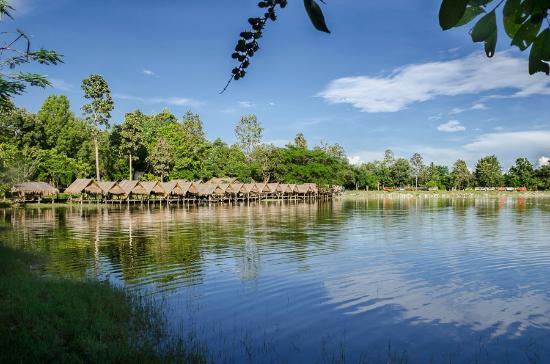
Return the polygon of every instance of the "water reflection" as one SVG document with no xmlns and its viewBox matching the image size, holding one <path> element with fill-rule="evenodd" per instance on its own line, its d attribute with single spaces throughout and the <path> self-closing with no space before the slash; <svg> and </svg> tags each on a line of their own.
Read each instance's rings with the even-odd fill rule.
<svg viewBox="0 0 550 364">
<path fill-rule="evenodd" d="M 550 362 L 550 238 L 550 201 L 543 199 L 509 198 L 413 198 L 404 196 L 305 204 L 272 203 L 268 204 L 175 208 L 171 207 L 83 206 L 4 211 L 0 215 L 0 238 L 3 243 L 45 253 L 51 258 L 44 268 L 44 274 L 80 277 L 91 276 L 167 298 L 167 310 L 175 335 L 191 325 L 207 343 L 215 361 L 324 361 L 344 349 L 351 362 L 362 359 L 386 361 L 396 353 L 405 353 L 408 362 L 526 362 L 534 357 L 539 362 Z"/>
</svg>

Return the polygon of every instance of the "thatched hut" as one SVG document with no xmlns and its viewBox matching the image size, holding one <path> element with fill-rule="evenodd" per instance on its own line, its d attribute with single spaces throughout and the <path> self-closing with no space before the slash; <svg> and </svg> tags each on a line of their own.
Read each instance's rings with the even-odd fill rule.
<svg viewBox="0 0 550 364">
<path fill-rule="evenodd" d="M 181 188 L 178 184 L 177 181 L 171 181 L 167 182 L 160 182 L 160 184 L 165 193 L 166 196 L 175 195 L 181 195 Z"/>
<path fill-rule="evenodd" d="M 245 185 L 244 183 L 241 189 L 241 192 L 247 195 L 255 195 L 259 194 L 259 190 L 256 184 L 257 183 L 246 183 Z"/>
<path fill-rule="evenodd" d="M 139 183 L 146 189 L 147 194 L 161 195 L 165 195 L 167 193 L 166 192 L 162 186 L 161 183 L 154 181 L 144 181 Z"/>
<path fill-rule="evenodd" d="M 214 195 L 219 196 L 217 197 L 225 196 L 225 195 L 228 191 L 230 184 L 228 183 L 223 183 L 218 185 L 214 191 Z"/>
<path fill-rule="evenodd" d="M 280 184 L 279 186 L 280 192 L 287 195 L 295 193 L 294 192 L 294 188 L 289 184 Z"/>
<path fill-rule="evenodd" d="M 308 184 L 298 184 L 297 186 L 296 184 L 297 192 L 298 194 L 302 195 L 306 195 L 312 193 L 312 187 Z"/>
<path fill-rule="evenodd" d="M 131 180 L 122 180 L 122 181 L 118 183 L 118 184 L 124 192 L 125 195 L 129 196 L 132 192 L 134 188 L 135 188 L 139 181 Z"/>
<path fill-rule="evenodd" d="M 268 183 L 267 185 L 267 189 L 268 189 L 270 194 L 276 194 L 281 192 L 280 188 L 280 184 L 278 183 Z"/>
<path fill-rule="evenodd" d="M 106 194 L 113 195 L 118 195 L 118 196 L 126 194 L 123 188 L 116 182 L 109 182 L 109 185 L 105 185 L 105 187 L 106 187 L 110 186 L 107 191 Z"/>
<path fill-rule="evenodd" d="M 93 179 L 76 179 L 70 186 L 65 189 L 64 193 L 71 195 L 79 195 L 83 193 L 87 186 L 88 187 L 93 181 Z"/>
<path fill-rule="evenodd" d="M 213 183 L 205 183 L 198 185 L 197 193 L 199 197 L 208 197 L 213 195 L 218 185 Z"/>
<path fill-rule="evenodd" d="M 265 194 L 270 192 L 270 190 L 267 183 L 260 182 L 262 183 L 257 183 L 255 184 L 259 194 Z"/>
<path fill-rule="evenodd" d="M 95 195 L 102 195 L 105 193 L 100 185 L 101 182 L 97 182 L 94 180 L 92 180 L 84 190 L 85 193 Z"/>
<path fill-rule="evenodd" d="M 242 189 L 243 189 L 244 184 L 239 182 L 235 182 L 235 183 L 230 184 L 226 191 L 226 193 L 233 195 L 235 195 L 235 196 L 243 193 Z"/>
<path fill-rule="evenodd" d="M 12 194 L 17 194 L 19 197 L 24 199 L 27 197 L 39 198 L 44 197 L 55 195 L 59 193 L 58 189 L 45 182 L 23 182 L 14 185 L 11 190 Z"/>
</svg>

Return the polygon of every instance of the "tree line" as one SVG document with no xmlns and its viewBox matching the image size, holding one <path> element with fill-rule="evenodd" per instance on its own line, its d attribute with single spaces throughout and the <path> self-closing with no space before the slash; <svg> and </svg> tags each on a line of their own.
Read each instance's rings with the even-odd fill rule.
<svg viewBox="0 0 550 364">
<path fill-rule="evenodd" d="M 138 110 L 127 113 L 121 121 L 111 126 L 109 120 L 113 104 L 105 84 L 100 81 L 102 92 L 89 92 L 89 82 L 84 82 L 84 95 L 94 95 L 103 101 L 85 105 L 82 119 L 72 112 L 68 98 L 62 95 L 52 95 L 46 99 L 38 112 L 33 113 L 13 105 L 0 115 L 0 184 L 4 194 L 14 183 L 31 180 L 45 181 L 59 187 L 67 186 L 76 178 L 90 177 L 117 180 L 133 178 L 138 170 L 140 179 L 161 181 L 171 179 L 206 180 L 215 177 L 235 177 L 244 182 L 255 181 L 290 183 L 314 182 L 323 185 L 342 185 L 349 189 L 381 189 L 385 187 L 437 187 L 441 189 L 464 189 L 476 186 L 503 186 L 524 187 L 535 190 L 550 189 L 550 165 L 541 166 L 537 170 L 527 158 L 520 158 L 505 174 L 496 156 L 488 156 L 480 159 L 472 172 L 464 160 L 457 160 L 451 168 L 433 163 L 425 163 L 422 156 L 416 152 L 410 159 L 396 158 L 391 150 L 386 150 L 383 160 L 351 165 L 341 145 L 324 143 L 310 147 L 303 133 L 298 133 L 293 141 L 282 147 L 263 142 L 263 127 L 255 115 L 244 115 L 235 125 L 236 144 L 229 144 L 219 139 L 207 140 L 200 116 L 189 112 L 179 119 L 166 109 L 159 113 L 148 115 Z M 98 108 L 103 108 L 102 117 Z"/>
</svg>

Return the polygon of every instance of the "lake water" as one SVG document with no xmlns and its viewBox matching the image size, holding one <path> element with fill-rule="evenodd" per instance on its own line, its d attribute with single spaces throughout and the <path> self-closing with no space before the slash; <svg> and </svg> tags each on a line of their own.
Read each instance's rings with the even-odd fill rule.
<svg viewBox="0 0 550 364">
<path fill-rule="evenodd" d="M 306 362 L 509 363 L 550 363 L 550 199 L 538 198 L 388 198 L 374 197 L 367 200 L 341 200 L 319 203 L 265 203 L 252 205 L 155 208 L 137 206 L 46 208 L 0 212 L 0 243 L 46 254 L 50 259 L 43 269 L 43 274 L 73 277 L 95 277 L 150 294 L 161 301 L 173 334 L 206 343 L 210 359 L 217 362 Z"/>
</svg>

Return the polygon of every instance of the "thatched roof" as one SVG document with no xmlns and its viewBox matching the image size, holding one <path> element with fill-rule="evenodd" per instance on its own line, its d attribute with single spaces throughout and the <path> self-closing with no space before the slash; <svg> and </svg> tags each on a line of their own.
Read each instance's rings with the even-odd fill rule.
<svg viewBox="0 0 550 364">
<path fill-rule="evenodd" d="M 114 182 L 107 192 L 108 194 L 117 195 L 122 195 L 126 194 L 125 192 L 119 184 L 120 183 Z"/>
<path fill-rule="evenodd" d="M 241 191 L 244 193 L 259 193 L 259 191 L 256 185 L 256 183 L 247 183 L 242 185 Z"/>
<path fill-rule="evenodd" d="M 91 179 L 76 179 L 64 192 L 67 194 L 75 195 L 80 194 L 84 191 L 87 186 L 94 181 Z"/>
<path fill-rule="evenodd" d="M 99 181 L 97 183 L 101 190 L 103 194 L 108 194 L 110 189 L 116 184 L 116 182 L 108 181 Z"/>
<path fill-rule="evenodd" d="M 102 188 L 99 183 L 101 183 L 94 180 L 92 180 L 84 190 L 87 193 L 99 195 L 99 194 L 103 194 L 104 192 Z"/>
<path fill-rule="evenodd" d="M 281 185 L 278 183 L 268 183 L 267 185 L 267 189 L 268 187 L 270 193 L 282 192 L 281 191 L 279 187 Z"/>
<path fill-rule="evenodd" d="M 259 193 L 269 193 L 270 191 L 267 185 L 267 183 L 255 183 L 256 187 Z"/>
<path fill-rule="evenodd" d="M 230 184 L 236 182 L 237 182 L 237 178 L 233 177 L 215 177 L 206 182 L 206 183 L 223 184 Z"/>
<path fill-rule="evenodd" d="M 229 188 L 230 184 L 226 183 L 222 183 L 222 184 L 217 185 L 216 189 L 214 190 L 214 194 L 222 196 L 225 195 L 225 194 Z"/>
<path fill-rule="evenodd" d="M 289 194 L 294 192 L 294 189 L 292 185 L 288 184 L 279 184 L 280 192 L 285 193 L 289 193 Z"/>
<path fill-rule="evenodd" d="M 178 185 L 177 181 L 170 181 L 168 182 L 161 182 L 160 184 L 163 189 L 164 190 L 166 195 L 180 195 L 181 193 L 181 189 Z"/>
<path fill-rule="evenodd" d="M 135 188 L 138 183 L 138 181 L 132 180 L 124 180 L 118 183 L 118 184 L 124 192 L 124 194 L 128 195 L 132 193 L 133 189 Z"/>
<path fill-rule="evenodd" d="M 203 184 L 199 181 L 193 182 L 194 181 L 178 180 L 174 180 L 179 184 L 177 185 L 181 188 L 182 194 L 183 195 L 184 195 L 188 193 L 194 194 L 198 194 L 199 185 Z"/>
<path fill-rule="evenodd" d="M 150 193 L 159 194 L 165 194 L 165 191 L 160 183 L 155 181 L 142 181 L 138 184 L 142 185 L 146 192 L 146 194 L 152 194 Z"/>
<path fill-rule="evenodd" d="M 199 196 L 207 196 L 212 195 L 218 186 L 216 184 L 210 183 L 199 184 L 198 187 L 197 192 Z"/>
<path fill-rule="evenodd" d="M 297 192 L 301 194 L 305 194 L 311 192 L 312 192 L 311 186 L 308 184 L 298 184 L 297 186 L 296 184 Z"/>
<path fill-rule="evenodd" d="M 48 196 L 53 195 L 59 193 L 58 189 L 45 182 L 23 182 L 14 185 L 11 191 L 13 193 L 18 193 L 21 195 L 29 194 L 34 195 Z"/>
<path fill-rule="evenodd" d="M 226 191 L 228 193 L 235 194 L 244 193 L 242 192 L 247 193 L 243 191 L 243 188 L 244 184 L 239 182 L 237 182 L 235 183 L 230 184 Z"/>
<path fill-rule="evenodd" d="M 311 191 L 317 193 L 318 191 L 318 187 L 316 183 L 306 183 L 304 184 L 309 186 Z"/>
</svg>

